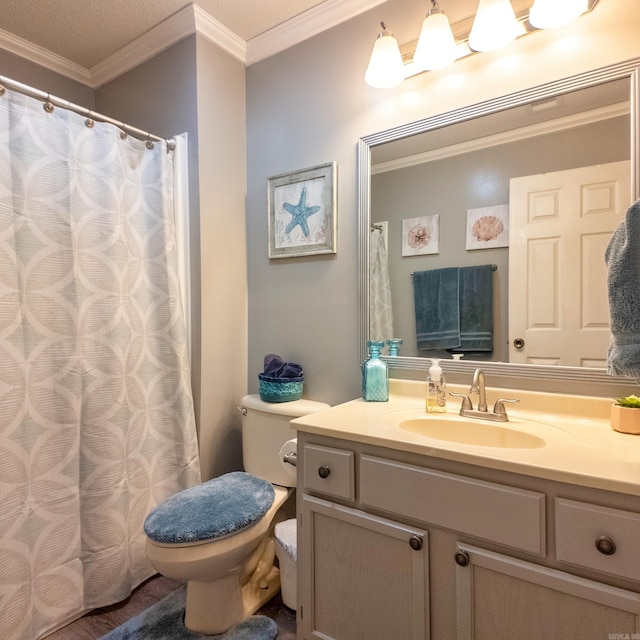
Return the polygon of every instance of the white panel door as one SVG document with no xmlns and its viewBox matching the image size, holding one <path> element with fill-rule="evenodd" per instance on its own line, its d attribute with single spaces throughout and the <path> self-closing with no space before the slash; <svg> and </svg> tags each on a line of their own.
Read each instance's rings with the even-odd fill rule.
<svg viewBox="0 0 640 640">
<path fill-rule="evenodd" d="M 630 203 L 630 162 L 623 161 L 613 163 L 510 179 L 509 318 L 510 362 L 546 365 L 605 367 L 610 331 L 604 253 L 613 232 L 622 219 Z"/>
</svg>

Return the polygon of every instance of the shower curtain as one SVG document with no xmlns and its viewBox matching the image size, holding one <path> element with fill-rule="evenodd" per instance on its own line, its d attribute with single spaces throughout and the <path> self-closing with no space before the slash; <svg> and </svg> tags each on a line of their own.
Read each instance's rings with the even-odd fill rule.
<svg viewBox="0 0 640 640">
<path fill-rule="evenodd" d="M 369 336 L 371 340 L 383 341 L 394 337 L 392 304 L 388 264 L 387 237 L 387 222 L 378 223 L 371 229 L 369 250 L 370 290 L 370 329 Z"/>
<path fill-rule="evenodd" d="M 145 557 L 142 525 L 147 512 L 163 498 L 198 482 L 200 477 L 184 322 L 177 271 L 172 196 L 172 156 L 163 142 L 150 147 L 108 124 L 88 121 L 74 112 L 59 108 L 47 113 L 40 101 L 6 89 L 0 98 L 0 626 L 3 638 L 33 640 L 94 608 L 119 601 L 154 572 Z"/>
</svg>

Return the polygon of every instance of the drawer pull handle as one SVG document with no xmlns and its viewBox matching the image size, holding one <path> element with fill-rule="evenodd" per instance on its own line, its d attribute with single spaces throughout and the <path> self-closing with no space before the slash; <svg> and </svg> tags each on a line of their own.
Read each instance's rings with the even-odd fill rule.
<svg viewBox="0 0 640 640">
<path fill-rule="evenodd" d="M 410 538 L 409 543 L 412 549 L 418 551 L 422 549 L 423 545 L 423 541 L 421 537 L 417 535 L 415 535 Z"/>
<path fill-rule="evenodd" d="M 599 552 L 605 555 L 613 555 L 616 551 L 616 546 L 614 542 L 610 537 L 606 536 L 601 536 L 596 540 L 595 545 Z"/>
<path fill-rule="evenodd" d="M 318 472 L 319 476 L 324 479 L 328 478 L 330 474 L 331 471 L 329 467 L 325 465 L 319 467 Z"/>
<path fill-rule="evenodd" d="M 454 558 L 456 563 L 461 567 L 466 567 L 470 564 L 470 559 L 468 553 L 464 551 L 456 551 Z"/>
</svg>

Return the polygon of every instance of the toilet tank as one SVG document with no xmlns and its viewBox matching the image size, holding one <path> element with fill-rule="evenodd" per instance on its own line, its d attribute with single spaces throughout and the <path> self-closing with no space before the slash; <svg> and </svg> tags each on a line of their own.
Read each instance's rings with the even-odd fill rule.
<svg viewBox="0 0 640 640">
<path fill-rule="evenodd" d="M 245 395 L 241 402 L 243 411 L 242 432 L 243 464 L 246 472 L 278 485 L 288 487 L 296 487 L 295 468 L 287 466 L 280 459 L 280 450 L 287 441 L 296 437 L 296 431 L 290 427 L 289 422 L 296 418 L 329 408 L 328 404 L 304 399 L 279 403 L 262 402 L 259 395 Z"/>
</svg>

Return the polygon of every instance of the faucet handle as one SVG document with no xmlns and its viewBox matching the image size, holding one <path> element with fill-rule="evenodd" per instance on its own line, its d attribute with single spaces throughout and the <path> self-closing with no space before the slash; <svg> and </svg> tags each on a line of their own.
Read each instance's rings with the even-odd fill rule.
<svg viewBox="0 0 640 640">
<path fill-rule="evenodd" d="M 473 410 L 473 406 L 471 400 L 467 394 L 458 393 L 450 392 L 450 395 L 456 397 L 462 397 L 461 411 L 466 410 Z"/>
<path fill-rule="evenodd" d="M 493 411 L 493 413 L 507 416 L 506 410 L 503 403 L 515 403 L 519 402 L 519 399 L 509 399 L 501 398 L 496 400 Z"/>
</svg>

